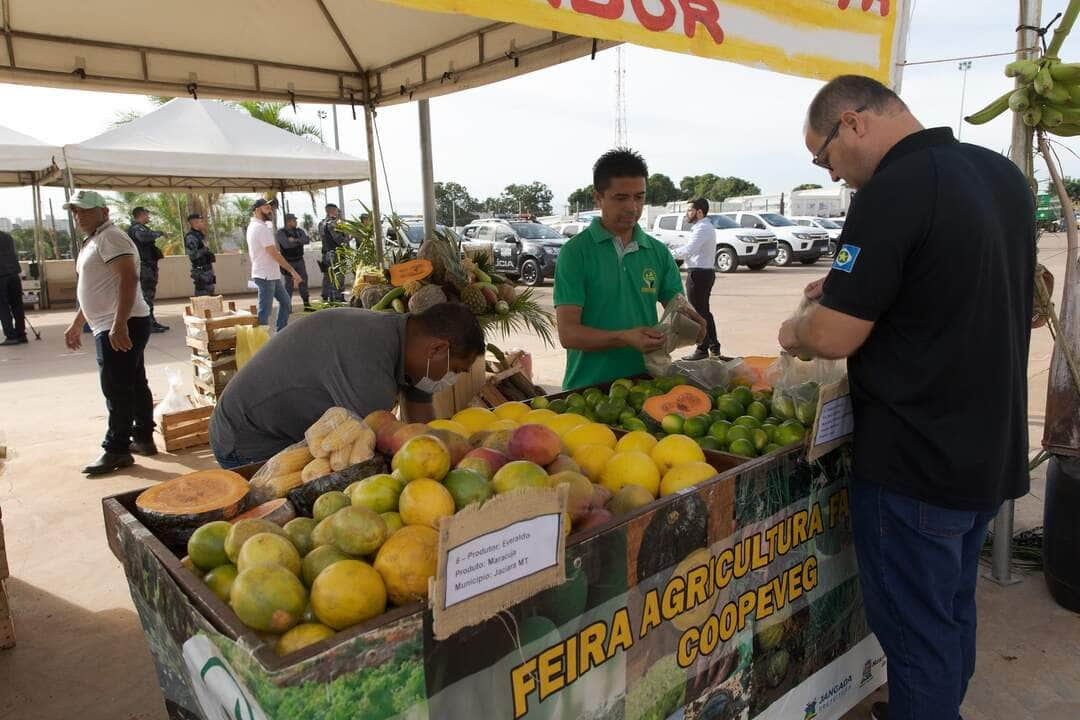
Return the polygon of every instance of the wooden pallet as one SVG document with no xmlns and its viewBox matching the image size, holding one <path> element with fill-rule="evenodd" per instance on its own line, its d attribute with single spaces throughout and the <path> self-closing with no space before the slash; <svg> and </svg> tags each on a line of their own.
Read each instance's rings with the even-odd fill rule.
<svg viewBox="0 0 1080 720">
<path fill-rule="evenodd" d="M 0 650 L 14 647 L 16 643 L 12 613 L 10 607 L 5 582 L 6 578 L 9 577 L 9 568 L 7 559 L 2 518 L 2 510 L 0 510 Z"/>
<path fill-rule="evenodd" d="M 166 451 L 170 452 L 209 444 L 209 422 L 214 408 L 212 404 L 172 413 L 166 413 L 162 416 L 159 431 L 164 441 Z"/>
<path fill-rule="evenodd" d="M 192 327 L 199 329 L 204 337 L 185 336 L 185 344 L 192 350 L 192 363 L 210 368 L 224 353 L 235 353 L 236 345 L 236 337 L 217 337 L 217 333 L 229 328 L 237 328 L 241 326 L 256 326 L 258 323 L 256 306 L 249 306 L 247 313 L 238 312 L 235 303 L 231 302 L 225 304 L 220 296 L 191 298 L 191 306 L 185 308 L 185 328 Z M 214 404 L 227 383 L 196 378 L 194 384 L 197 395 Z"/>
</svg>

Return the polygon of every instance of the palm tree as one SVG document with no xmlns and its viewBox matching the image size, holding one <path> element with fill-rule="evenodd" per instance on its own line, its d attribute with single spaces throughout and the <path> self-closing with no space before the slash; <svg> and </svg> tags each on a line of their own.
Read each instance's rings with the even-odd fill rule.
<svg viewBox="0 0 1080 720">
<path fill-rule="evenodd" d="M 285 103 L 280 103 L 256 101 L 242 101 L 235 103 L 228 103 L 232 106 L 243 109 L 252 117 L 272 125 L 293 134 L 303 137 L 311 137 L 321 142 L 323 141 L 321 129 L 314 124 L 294 121 L 284 117 L 283 112 L 289 106 Z"/>
</svg>

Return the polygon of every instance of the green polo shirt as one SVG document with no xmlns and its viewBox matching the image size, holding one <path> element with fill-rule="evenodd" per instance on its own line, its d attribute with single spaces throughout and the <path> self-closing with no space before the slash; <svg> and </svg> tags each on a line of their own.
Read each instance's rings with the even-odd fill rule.
<svg viewBox="0 0 1080 720">
<path fill-rule="evenodd" d="M 678 268 L 668 249 L 636 226 L 631 244 L 620 258 L 617 239 L 603 227 L 599 219 L 594 219 L 590 226 L 566 243 L 559 254 L 554 290 L 554 306 L 574 305 L 582 307 L 582 324 L 596 329 L 615 330 L 654 326 L 658 323 L 657 302 L 665 304 L 684 290 Z M 605 351 L 589 352 L 567 349 L 567 365 L 562 386 L 568 389 L 592 385 L 646 372 L 642 353 L 631 347 Z"/>
</svg>

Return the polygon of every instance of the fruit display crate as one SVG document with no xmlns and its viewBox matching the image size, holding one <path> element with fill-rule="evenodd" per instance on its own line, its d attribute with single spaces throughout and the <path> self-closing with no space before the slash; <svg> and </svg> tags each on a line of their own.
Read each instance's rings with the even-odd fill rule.
<svg viewBox="0 0 1080 720">
<path fill-rule="evenodd" d="M 328 718 L 571 717 L 575 718 L 642 717 L 642 704 L 660 703 L 652 717 L 666 717 L 683 707 L 685 718 L 756 717 L 778 702 L 800 702 L 829 688 L 808 680 L 825 667 L 864 678 L 834 702 L 835 718 L 881 683 L 880 650 L 865 626 L 849 523 L 827 521 L 821 534 L 712 595 L 709 603 L 662 620 L 643 632 L 643 608 L 690 575 L 700 590 L 704 569 L 740 550 L 744 563 L 758 534 L 783 525 L 785 516 L 837 511 L 850 475 L 850 455 L 846 448 L 807 464 L 801 444 L 752 460 L 708 452 L 716 477 L 567 538 L 567 582 L 538 594 L 444 640 L 435 640 L 430 610 L 419 602 L 397 608 L 282 658 L 274 653 L 275 638 L 252 631 L 137 518 L 134 491 L 102 500 L 109 547 L 122 564 L 157 670 L 169 717 L 218 719 L 221 707 L 244 708 L 242 716 L 273 719 Z M 689 645 L 685 637 L 720 620 L 739 598 L 792 573 L 801 573 L 806 593 L 768 620 L 749 620 L 739 633 L 705 649 L 698 634 Z M 536 661 L 554 673 L 551 648 L 562 647 L 570 640 L 590 643 L 591 667 L 574 667 L 578 679 L 555 693 L 546 679 L 545 700 L 538 700 Z M 631 632 L 620 646 L 612 645 L 616 626 Z M 515 713 L 515 699 L 531 703 L 531 713 Z M 694 659 L 675 660 L 693 646 Z M 600 628 L 607 634 L 608 643 L 597 645 Z M 247 467 L 240 473 L 250 478 L 256 467 Z"/>
<path fill-rule="evenodd" d="M 214 405 L 202 405 L 183 410 L 163 414 L 158 425 L 158 431 L 162 438 L 166 451 L 173 452 L 184 449 L 203 446 L 209 444 L 209 423 L 214 409 Z"/>
</svg>

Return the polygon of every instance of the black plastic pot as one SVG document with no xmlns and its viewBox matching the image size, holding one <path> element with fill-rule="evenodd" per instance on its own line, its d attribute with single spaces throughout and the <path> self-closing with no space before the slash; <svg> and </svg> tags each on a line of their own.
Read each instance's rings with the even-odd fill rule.
<svg viewBox="0 0 1080 720">
<path fill-rule="evenodd" d="M 1068 610 L 1080 613 L 1080 458 L 1070 458 L 1055 456 L 1050 459 L 1048 466 L 1044 512 L 1044 545 L 1043 550 L 1044 572 L 1049 591 L 1056 602 Z"/>
</svg>

